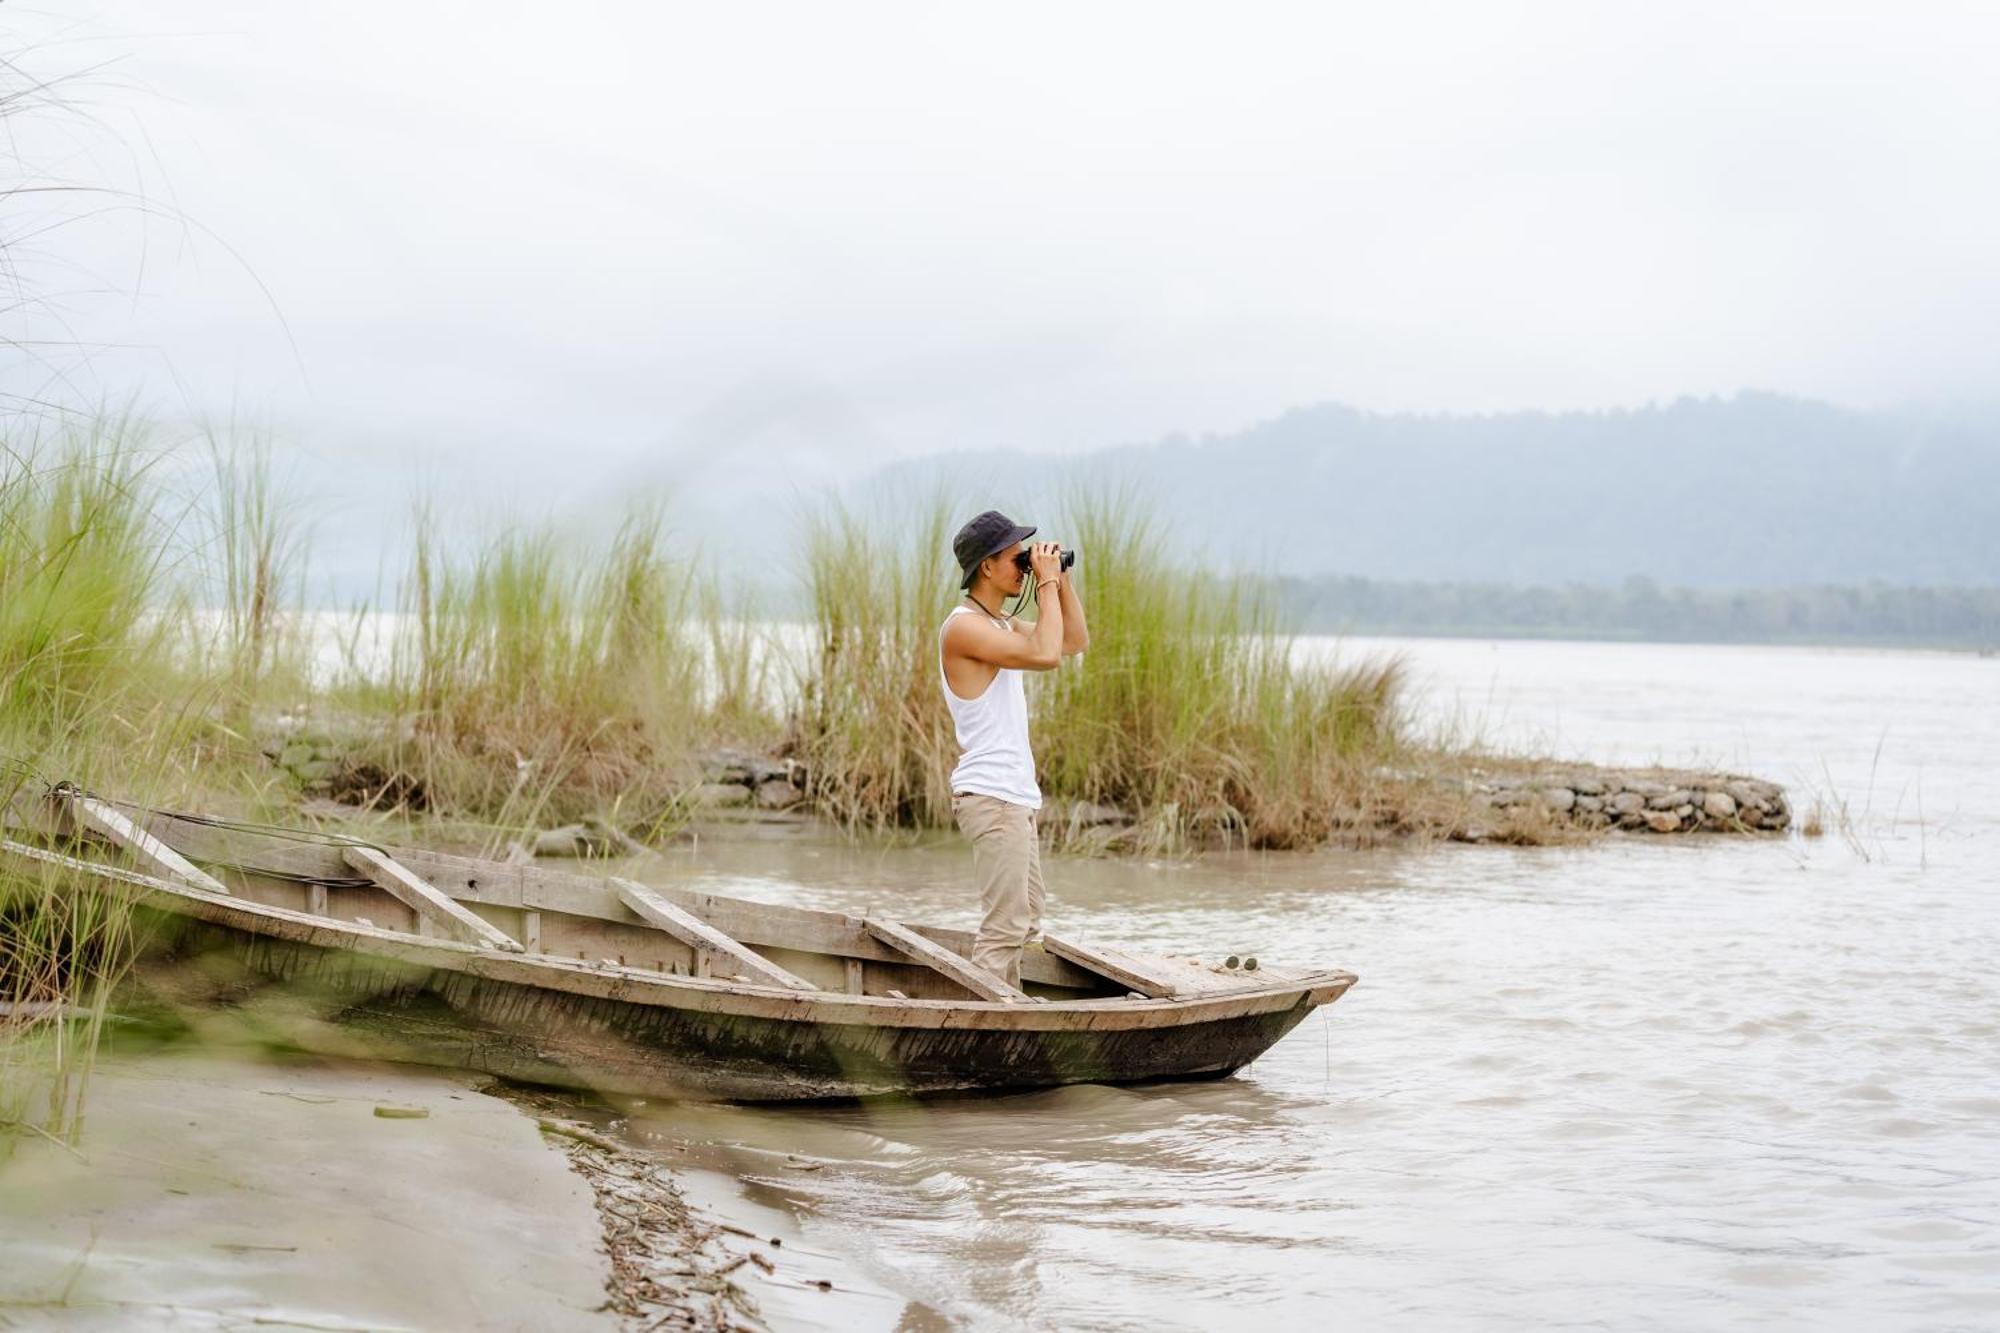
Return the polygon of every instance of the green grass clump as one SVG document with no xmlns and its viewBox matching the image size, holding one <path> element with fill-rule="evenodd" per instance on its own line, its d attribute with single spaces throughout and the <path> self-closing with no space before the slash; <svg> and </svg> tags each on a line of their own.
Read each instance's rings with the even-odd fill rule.
<svg viewBox="0 0 2000 1333">
<path fill-rule="evenodd" d="M 42 799 L 45 783 L 56 777 L 115 786 L 126 793 L 158 788 L 195 731 L 178 664 L 186 603 L 176 596 L 170 526 L 160 520 L 151 456 L 125 422 L 111 421 L 91 430 L 0 446 L 0 753 L 0 808 Z M 58 1136 L 73 1136 L 80 1123 L 82 1096 L 110 988 L 130 964 L 130 915 L 122 901 L 74 874 L 0 856 L 0 1126 L 30 1125 Z"/>
<path fill-rule="evenodd" d="M 168 651 L 172 617 L 161 613 L 168 555 L 153 509 L 148 457 L 122 424 L 113 422 L 101 433 L 65 435 L 49 446 L 33 440 L 0 453 L 0 729 L 8 744 L 40 750 L 106 725 L 105 709 L 127 709 L 148 697 Z"/>
<path fill-rule="evenodd" d="M 941 692 L 938 649 L 939 624 L 957 596 L 957 572 L 949 557 L 950 513 L 940 499 L 898 527 L 868 523 L 851 511 L 835 505 L 808 520 L 805 570 L 811 610 L 811 641 L 800 669 L 794 746 L 806 766 L 809 791 L 818 810 L 853 830 L 935 825 L 950 822 L 949 775 L 957 749 Z"/>
<path fill-rule="evenodd" d="M 1145 505 L 1128 494 L 1096 494 L 1071 500 L 1064 525 L 1082 555 L 1077 578 L 1090 630 L 1090 651 L 1045 679 L 1034 701 L 1037 754 L 1047 795 L 1114 806 L 1137 816 L 1139 846 L 1164 848 L 1219 841 L 1274 848 L 1316 846 L 1358 821 L 1372 819 L 1373 773 L 1399 742 L 1401 666 L 1393 661 L 1344 667 L 1303 662 L 1258 581 L 1196 565 L 1167 540 Z"/>
<path fill-rule="evenodd" d="M 1090 631 L 1090 650 L 1053 673 L 1030 675 L 1033 737 L 1045 798 L 1112 805 L 1135 816 L 1134 846 L 1155 849 L 1219 841 L 1263 847 L 1306 847 L 1383 818 L 1375 773 L 1400 744 L 1401 665 L 1391 662 L 1342 667 L 1302 662 L 1256 580 L 1191 566 L 1163 539 L 1144 503 L 1130 496 L 1080 496 L 1069 505 L 1063 532 L 1081 554 L 1076 577 Z M 949 779 L 957 751 L 938 671 L 938 628 L 959 594 L 949 551 L 952 510 L 937 502 L 891 537 L 836 508 L 818 518 L 806 556 L 814 619 L 796 726 L 818 808 L 853 829 L 949 824 Z"/>
<path fill-rule="evenodd" d="M 402 624 L 385 697 L 376 701 L 390 713 L 387 765 L 410 776 L 429 807 L 524 826 L 543 816 L 574 817 L 623 801 L 665 803 L 683 782 L 681 759 L 700 734 L 712 692 L 710 658 L 729 644 L 704 644 L 692 571 L 669 554 L 663 517 L 654 507 L 632 511 L 602 547 L 568 538 L 550 526 L 516 526 L 500 532 L 461 560 L 449 558 L 424 517 L 403 593 Z"/>
<path fill-rule="evenodd" d="M 280 690 L 287 702 L 309 692 L 308 646 L 302 639 L 306 537 L 299 508 L 275 481 L 269 439 L 210 430 L 204 434 L 210 461 L 210 484 L 199 514 L 203 546 L 196 570 L 216 616 L 202 640 L 209 659 L 201 665 L 213 687 L 222 691 L 228 723 L 238 736 L 249 736 L 255 708 Z"/>
</svg>

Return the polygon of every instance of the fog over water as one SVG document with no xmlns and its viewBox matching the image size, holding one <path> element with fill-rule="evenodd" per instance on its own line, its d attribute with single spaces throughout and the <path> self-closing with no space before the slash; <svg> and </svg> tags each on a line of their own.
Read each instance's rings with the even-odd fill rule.
<svg viewBox="0 0 2000 1333">
<path fill-rule="evenodd" d="M 534 499 L 614 494 L 637 478 L 691 484 L 737 455 L 807 486 L 881 460 L 951 448 L 1073 449 L 1247 424 L 1304 402 L 1422 411 L 1595 407 L 1757 387 L 1860 405 L 1991 397 L 2000 319 L 1993 171 L 2000 19 L 1976 6 L 1689 5 L 1650 10 L 1582 4 L 1326 6 L 1026 5 L 979 17 L 919 4 L 678 6 L 338 5 L 70 0 L 7 16 L 36 74 L 89 71 L 63 92 L 91 120 L 16 115 L 9 127 L 32 180 L 122 189 L 150 214 L 17 197 L 14 261 L 44 297 L 8 330 L 36 350 L 7 368 L 8 389 L 263 420 L 304 447 L 365 522 L 371 485 L 416 474 Z M 96 215 L 43 233 L 35 209 Z"/>
</svg>

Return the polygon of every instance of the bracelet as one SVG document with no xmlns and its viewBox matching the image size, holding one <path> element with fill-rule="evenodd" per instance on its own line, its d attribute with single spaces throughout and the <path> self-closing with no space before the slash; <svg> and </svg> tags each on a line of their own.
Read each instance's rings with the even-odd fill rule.
<svg viewBox="0 0 2000 1333">
<path fill-rule="evenodd" d="M 1039 581 L 1037 585 L 1037 593 L 1049 586 L 1060 582 L 1060 577 L 1053 577 L 1046 580 Z"/>
</svg>

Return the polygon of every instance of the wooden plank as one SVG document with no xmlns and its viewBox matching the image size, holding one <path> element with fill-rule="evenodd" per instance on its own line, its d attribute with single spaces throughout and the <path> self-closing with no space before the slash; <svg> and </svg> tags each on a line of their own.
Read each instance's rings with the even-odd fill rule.
<svg viewBox="0 0 2000 1333">
<path fill-rule="evenodd" d="M 765 959 L 695 915 L 671 903 L 647 886 L 625 878 L 609 877 L 621 901 L 644 920 L 696 949 L 696 976 L 712 975 L 715 957 L 723 957 L 749 980 L 801 990 L 818 990 L 815 985 Z"/>
<path fill-rule="evenodd" d="M 984 1000 L 1015 1002 L 1029 1000 L 1026 993 L 1008 984 L 1001 978 L 894 921 L 884 918 L 870 917 L 864 919 L 863 928 L 877 940 L 928 965 Z"/>
<path fill-rule="evenodd" d="M 139 827 L 116 808 L 80 793 L 72 793 L 66 797 L 72 815 L 78 823 L 116 845 L 156 872 L 207 892 L 228 895 L 227 887 L 195 866 L 173 849 Z"/>
<path fill-rule="evenodd" d="M 523 911 L 522 922 L 524 952 L 539 953 L 542 949 L 541 932 L 542 926 L 541 913 L 537 911 Z"/>
<path fill-rule="evenodd" d="M 328 892 L 324 884 L 314 883 L 307 886 L 307 910 L 315 915 L 323 916 L 327 914 L 329 907 Z"/>
<path fill-rule="evenodd" d="M 366 875 L 380 887 L 417 912 L 419 923 L 431 922 L 445 928 L 448 933 L 476 944 L 511 952 L 522 952 L 521 944 L 433 887 L 393 859 L 370 847 L 349 846 L 343 849 L 343 858 L 348 866 Z"/>
<path fill-rule="evenodd" d="M 907 963 L 907 956 L 863 932 L 860 919 L 829 910 L 743 900 L 666 885 L 647 886 L 659 897 L 695 915 L 729 937 L 751 948 L 775 947 L 880 962 Z M 627 915 L 605 878 L 533 866 L 509 866 L 415 848 L 397 847 L 391 853 L 456 898 L 617 921 Z M 1080 990 L 1095 988 L 1096 975 L 1045 952 L 1027 952 L 1022 960 L 1023 979 Z M 973 933 L 913 924 L 911 930 L 962 954 L 972 945 Z"/>
<path fill-rule="evenodd" d="M 429 884 L 461 902 L 557 914 L 610 924 L 627 922 L 630 914 L 603 877 L 536 866 L 517 866 L 412 847 L 388 847 L 388 854 Z M 827 954 L 836 970 L 844 958 L 912 966 L 907 955 L 863 932 L 860 919 L 836 911 L 742 900 L 670 886 L 652 886 L 658 896 L 694 914 L 745 946 Z M 189 858 L 218 864 L 238 862 L 284 874 L 338 878 L 354 875 L 338 843 L 277 837 L 254 831 L 221 827 L 150 810 L 137 819 L 148 833 Z M 1096 988 L 1097 975 L 1047 951 L 1028 951 L 1022 961 L 1023 980 L 1080 991 Z M 911 930 L 961 955 L 971 949 L 972 933 L 906 922 Z M 17 802 L 15 820 L 24 828 L 61 832 L 43 814 L 45 802 Z M 544 923 L 547 949 L 565 927 L 552 920 Z M 838 992 L 841 979 L 831 974 L 820 981 L 822 987 Z M 368 908 L 343 908 L 344 916 Z"/>
<path fill-rule="evenodd" d="M 864 965 L 859 959 L 847 958 L 844 962 L 844 981 L 846 993 L 858 995 L 864 993 Z"/>
<path fill-rule="evenodd" d="M 1121 951 L 1094 949 L 1071 940 L 1046 935 L 1043 942 L 1047 951 L 1107 978 L 1128 990 L 1137 992 L 1149 998 L 1166 998 L 1181 993 L 1183 989 L 1163 968 Z"/>
</svg>

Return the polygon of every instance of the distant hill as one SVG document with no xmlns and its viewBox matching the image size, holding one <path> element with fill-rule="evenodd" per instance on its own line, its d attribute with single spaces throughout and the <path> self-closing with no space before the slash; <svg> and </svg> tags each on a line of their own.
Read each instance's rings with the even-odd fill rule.
<svg viewBox="0 0 2000 1333">
<path fill-rule="evenodd" d="M 1336 405 L 1302 408 L 1241 432 L 1113 448 L 1059 463 L 1044 456 L 949 456 L 895 465 L 860 487 L 866 493 L 944 479 L 953 496 L 988 494 L 1046 508 L 1064 484 L 1090 477 L 1142 482 L 1185 542 L 1275 574 L 1511 585 L 1619 585 L 1636 576 L 1691 589 L 1887 583 L 1938 587 L 2000 585 L 2000 416 L 1973 413 L 1859 412 L 1769 394 L 1743 393 L 1729 399 L 1690 399 L 1636 410 L 1472 416 L 1382 415 Z"/>
<path fill-rule="evenodd" d="M 1457 583 L 1387 582 L 1340 576 L 1314 578 L 1279 577 L 1266 585 L 1287 626 L 1309 632 L 1510 638 L 1564 638 L 1669 642 L 1894 645 L 1968 649 L 1989 653 L 2000 650 L 2000 587 L 1935 588 L 1874 585 L 1721 590 L 1663 586 L 1638 576 L 1617 587 L 1571 584 L 1558 587 Z"/>
</svg>

